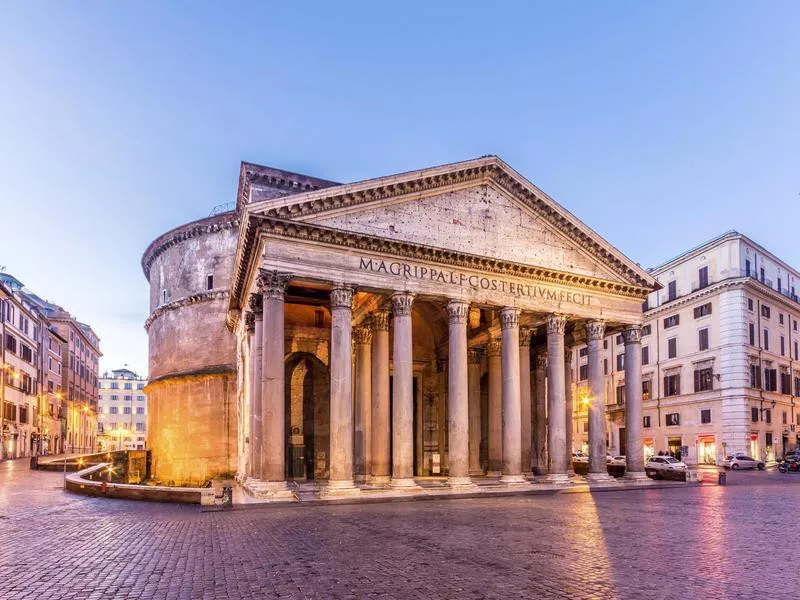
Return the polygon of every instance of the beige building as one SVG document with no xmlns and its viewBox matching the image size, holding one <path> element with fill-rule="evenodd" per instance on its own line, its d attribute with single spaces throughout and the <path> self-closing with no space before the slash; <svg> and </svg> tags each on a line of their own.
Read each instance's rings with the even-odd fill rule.
<svg viewBox="0 0 800 600">
<path fill-rule="evenodd" d="M 798 362 L 800 307 L 796 290 L 800 289 L 800 273 L 750 239 L 736 232 L 728 232 L 651 270 L 663 288 L 649 295 L 645 308 L 642 344 L 644 453 L 668 452 L 692 464 L 721 464 L 727 454 L 743 451 L 760 459 L 773 460 L 798 445 L 800 374 Z M 615 334 L 604 339 L 605 396 L 608 419 L 608 452 L 625 454 L 628 449 L 624 421 L 626 389 L 622 340 Z M 581 401 L 586 389 L 585 351 L 578 345 L 572 359 L 577 378 L 574 427 L 575 450 L 587 447 L 586 420 Z"/>
<path fill-rule="evenodd" d="M 587 342 L 589 427 L 587 440 L 593 449 L 588 478 L 605 480 L 606 417 L 604 404 L 603 339 L 607 332 L 624 336 L 628 378 L 640 390 L 642 302 L 659 284 L 649 275 L 500 159 L 493 156 L 345 185 L 246 163 L 242 165 L 236 209 L 169 231 L 151 244 L 141 261 L 151 286 L 151 314 L 146 323 L 150 339 L 149 429 L 155 478 L 172 483 L 201 483 L 210 477 L 236 474 L 253 495 L 284 495 L 287 480 L 323 480 L 325 493 L 353 493 L 361 484 L 413 489 L 417 477 L 446 474 L 451 487 L 470 486 L 472 477 L 490 475 L 510 485 L 522 485 L 533 472 L 559 484 L 568 481 L 573 379 L 567 347 Z M 627 458 L 630 477 L 643 477 L 642 414 L 629 409 L 627 429 L 632 448 Z M 641 408 L 641 398 L 634 392 L 627 406 Z"/>
<path fill-rule="evenodd" d="M 143 450 L 147 448 L 147 398 L 144 391 L 147 381 L 129 369 L 123 368 L 104 373 L 99 379 L 98 412 L 98 441 L 100 450 L 114 451 L 119 450 Z"/>
</svg>

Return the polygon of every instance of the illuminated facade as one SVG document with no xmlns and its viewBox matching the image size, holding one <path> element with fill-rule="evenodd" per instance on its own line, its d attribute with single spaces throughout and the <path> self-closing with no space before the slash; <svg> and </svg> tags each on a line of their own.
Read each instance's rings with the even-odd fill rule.
<svg viewBox="0 0 800 600">
<path fill-rule="evenodd" d="M 489 474 L 510 485 L 524 484 L 533 472 L 555 483 L 568 482 L 572 388 L 567 349 L 585 339 L 588 343 L 592 448 L 605 449 L 605 416 L 602 404 L 591 400 L 603 394 L 602 341 L 606 333 L 623 334 L 631 379 L 640 378 L 642 302 L 658 285 L 653 278 L 495 156 L 344 185 L 252 164 L 243 164 L 235 210 L 177 228 L 152 242 L 141 261 L 151 286 L 151 314 L 146 323 L 150 339 L 150 444 L 155 478 L 165 482 L 201 483 L 209 477 L 236 475 L 253 495 L 285 495 L 287 480 L 323 480 L 325 493 L 351 493 L 364 483 L 413 490 L 415 477 L 446 474 L 451 487 L 471 486 L 471 477 Z M 608 478 L 602 449 L 588 467 L 590 480 Z M 630 477 L 643 477 L 643 454 L 630 452 Z M 641 416 L 631 411 L 628 436 L 641 435 Z"/>
<path fill-rule="evenodd" d="M 109 373 L 105 373 L 99 379 L 98 412 L 98 441 L 101 450 L 144 450 L 147 446 L 147 398 L 144 391 L 147 381 L 128 369 L 116 369 Z"/>
</svg>

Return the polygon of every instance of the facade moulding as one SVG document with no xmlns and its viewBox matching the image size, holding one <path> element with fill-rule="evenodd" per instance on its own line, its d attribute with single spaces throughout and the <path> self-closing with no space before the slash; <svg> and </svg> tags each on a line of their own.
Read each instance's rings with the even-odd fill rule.
<svg viewBox="0 0 800 600">
<path fill-rule="evenodd" d="M 202 381 L 217 378 L 225 378 L 236 377 L 237 372 L 235 367 L 224 365 L 220 365 L 198 370 L 167 374 L 154 379 L 147 384 L 144 389 L 145 393 L 157 387 L 173 384 L 182 384 L 192 381 Z"/>
<path fill-rule="evenodd" d="M 214 290 L 192 295 L 163 305 L 156 308 L 146 320 L 144 326 L 145 330 L 149 330 L 150 325 L 159 317 L 166 312 L 178 309 L 189 305 L 212 301 L 214 300 L 227 298 L 230 293 L 226 290 Z"/>
<path fill-rule="evenodd" d="M 199 220 L 178 227 L 160 236 L 146 249 L 142 259 L 141 264 L 145 276 L 149 282 L 150 268 L 154 260 L 167 249 L 175 245 L 192 238 L 238 227 L 239 223 L 238 217 L 232 211 Z"/>
</svg>

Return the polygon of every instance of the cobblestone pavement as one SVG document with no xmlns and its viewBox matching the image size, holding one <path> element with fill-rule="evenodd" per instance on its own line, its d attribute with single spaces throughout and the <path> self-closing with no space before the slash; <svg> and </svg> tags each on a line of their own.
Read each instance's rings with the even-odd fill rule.
<svg viewBox="0 0 800 600">
<path fill-rule="evenodd" d="M 671 489 L 361 505 L 277 507 L 202 514 L 197 507 L 84 498 L 61 491 L 61 474 L 29 472 L 24 461 L 0 463 L 0 598 L 332 598 L 728 598 L 787 597 L 800 589 L 800 575 L 791 557 L 800 537 L 800 523 L 793 508 L 800 493 L 800 475 L 772 472 L 730 473 L 727 486 L 680 487 Z"/>
</svg>

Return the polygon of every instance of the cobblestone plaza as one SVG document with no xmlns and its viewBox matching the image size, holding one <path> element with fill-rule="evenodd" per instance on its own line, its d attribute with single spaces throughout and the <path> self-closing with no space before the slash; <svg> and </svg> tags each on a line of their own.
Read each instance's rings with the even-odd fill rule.
<svg viewBox="0 0 800 600">
<path fill-rule="evenodd" d="M 86 498 L 61 491 L 61 474 L 28 471 L 26 462 L 16 461 L 0 464 L 0 598 L 595 598 L 748 598 L 785 595 L 800 583 L 791 555 L 800 527 L 790 509 L 800 489 L 800 477 L 773 472 L 729 473 L 729 485 L 616 492 L 576 493 L 485 499 L 398 502 L 363 505 L 293 506 L 201 513 L 197 507 Z"/>
</svg>

